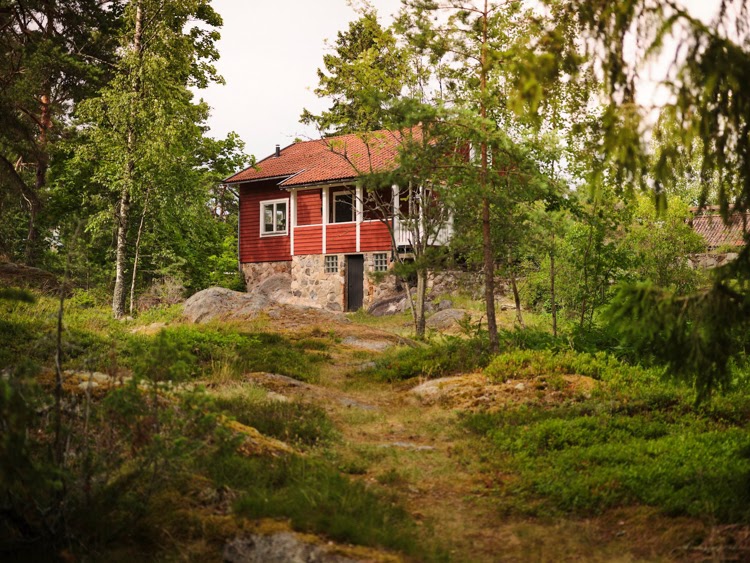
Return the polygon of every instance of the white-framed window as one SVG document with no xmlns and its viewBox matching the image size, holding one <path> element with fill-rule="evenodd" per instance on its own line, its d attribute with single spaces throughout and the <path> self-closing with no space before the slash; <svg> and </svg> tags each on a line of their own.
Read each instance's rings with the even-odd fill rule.
<svg viewBox="0 0 750 563">
<path fill-rule="evenodd" d="M 262 201 L 260 204 L 260 236 L 283 235 L 287 234 L 287 215 L 288 201 L 285 199 L 278 200 Z"/>
<path fill-rule="evenodd" d="M 374 267 L 374 271 L 379 272 L 383 272 L 388 270 L 388 253 L 375 253 L 373 256 Z"/>
<path fill-rule="evenodd" d="M 339 269 L 338 262 L 338 255 L 330 255 L 326 256 L 325 255 L 324 268 L 325 273 L 333 274 L 334 273 L 338 273 Z"/>
<path fill-rule="evenodd" d="M 355 213 L 354 194 L 350 191 L 341 191 L 332 193 L 332 222 L 334 223 L 353 222 Z"/>
</svg>

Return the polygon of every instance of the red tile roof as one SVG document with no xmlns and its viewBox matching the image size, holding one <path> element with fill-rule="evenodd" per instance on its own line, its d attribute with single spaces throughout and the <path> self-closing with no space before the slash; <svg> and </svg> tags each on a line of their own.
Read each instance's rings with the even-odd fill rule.
<svg viewBox="0 0 750 563">
<path fill-rule="evenodd" d="M 416 138 L 421 133 L 417 128 L 403 133 L 385 130 L 362 134 L 353 134 L 295 143 L 281 150 L 278 157 L 274 154 L 261 160 L 254 166 L 246 169 L 226 179 L 224 183 L 236 183 L 278 178 L 280 187 L 297 187 L 306 185 L 352 179 L 366 173 L 390 171 L 396 168 L 399 145 L 403 139 L 412 136 Z"/>
<path fill-rule="evenodd" d="M 744 214 L 744 224 L 743 221 L 743 214 L 739 213 L 733 213 L 729 219 L 729 224 L 725 224 L 720 214 L 712 209 L 708 209 L 700 211 L 693 209 L 696 214 L 690 221 L 692 228 L 705 239 L 709 250 L 724 246 L 742 246 L 745 244 L 744 237 L 744 233 L 750 232 L 750 213 Z"/>
</svg>

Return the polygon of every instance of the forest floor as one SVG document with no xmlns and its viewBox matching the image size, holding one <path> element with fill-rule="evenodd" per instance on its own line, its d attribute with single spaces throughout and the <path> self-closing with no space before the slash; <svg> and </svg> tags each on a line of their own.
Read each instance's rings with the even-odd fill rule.
<svg viewBox="0 0 750 563">
<path fill-rule="evenodd" d="M 312 549 L 330 550 L 335 556 L 309 561 L 456 561 L 750 561 L 747 476 L 750 472 L 750 399 L 740 390 L 698 409 L 690 389 L 665 383 L 656 372 L 624 364 L 604 353 L 586 354 L 552 344 L 543 326 L 514 332 L 512 310 L 498 313 L 507 340 L 502 354 L 479 361 L 468 322 L 430 333 L 428 343 L 413 342 L 408 314 L 377 319 L 362 313 L 344 316 L 283 307 L 245 319 L 194 324 L 184 319 L 181 306 L 146 313 L 136 320 L 112 321 L 106 308 L 84 293 L 66 301 L 64 387 L 70 398 L 69 506 L 90 507 L 68 515 L 78 544 L 69 544 L 81 560 L 286 561 L 285 556 L 227 559 L 227 545 L 247 537 L 274 537 L 293 530 Z M 42 405 L 48 404 L 53 381 L 57 300 L 41 296 L 33 303 L 0 303 L 0 369 L 0 386 L 25 370 L 38 373 Z M 37 459 L 45 459 L 53 419 L 42 415 L 34 433 L 23 422 L 18 434 L 39 439 L 29 445 Z M 0 559 L 29 560 L 14 545 L 20 531 L 0 523 Z M 49 500 L 20 479 L 14 490 L 22 502 L 29 494 L 40 504 Z M 78 467 L 78 446 L 97 463 Z M 458 304 L 479 320 L 479 308 L 467 300 Z M 92 488 L 76 489 L 93 468 Z M 143 467 L 164 468 L 144 481 Z M 22 510 L 15 513 L 34 527 L 38 522 Z M 245 440 L 241 447 L 224 447 L 240 436 Z"/>
<path fill-rule="evenodd" d="M 451 561 L 669 561 L 723 559 L 721 552 L 702 543 L 711 533 L 711 527 L 695 518 L 664 516 L 658 509 L 642 506 L 622 507 L 584 518 L 552 516 L 526 517 L 511 514 L 497 496 L 504 482 L 515 479 L 496 462 L 492 444 L 463 427 L 462 416 L 477 403 L 486 408 L 524 399 L 523 387 L 530 389 L 534 382 L 517 379 L 504 386 L 492 386 L 481 374 L 445 379 L 448 392 L 429 395 L 421 398 L 410 391 L 422 381 L 386 383 L 359 376 L 362 368 L 372 364 L 383 352 L 368 349 L 395 345 L 394 332 L 409 331 L 407 317 L 380 323 L 386 330 L 354 323 L 327 325 L 336 342 L 328 351 L 329 357 L 315 385 L 293 386 L 254 373 L 246 381 L 295 400 L 315 402 L 327 410 L 342 436 L 332 447 L 333 458 L 341 470 L 371 487 L 390 490 L 417 522 L 425 543 L 439 546 Z M 288 317 L 265 330 L 304 332 L 311 328 Z M 507 322 L 513 323 L 509 312 Z"/>
</svg>

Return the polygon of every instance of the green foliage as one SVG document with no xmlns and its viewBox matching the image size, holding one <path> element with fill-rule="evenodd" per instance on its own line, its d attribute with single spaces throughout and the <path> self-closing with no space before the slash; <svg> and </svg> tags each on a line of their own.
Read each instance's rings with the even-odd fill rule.
<svg viewBox="0 0 750 563">
<path fill-rule="evenodd" d="M 403 509 L 380 498 L 361 482 L 353 481 L 318 461 L 295 457 L 268 459 L 243 459 L 232 457 L 214 463 L 208 470 L 217 483 L 240 490 L 242 495 L 236 505 L 238 514 L 252 518 L 272 517 L 290 519 L 294 528 L 303 531 L 324 533 L 333 540 L 396 549 L 415 555 L 420 552 L 414 540 L 415 525 Z"/>
<path fill-rule="evenodd" d="M 657 506 L 669 515 L 686 515 L 728 522 L 744 522 L 750 520 L 748 477 L 750 473 L 749 441 L 745 428 L 750 416 L 747 399 L 740 393 L 723 397 L 720 402 L 695 409 L 688 389 L 663 382 L 660 371 L 629 366 L 604 355 L 517 351 L 496 358 L 486 371 L 501 379 L 506 373 L 544 378 L 558 373 L 576 373 L 601 378 L 604 384 L 589 397 L 540 408 L 533 404 L 510 406 L 496 413 L 479 413 L 465 416 L 465 424 L 474 431 L 488 436 L 496 450 L 496 462 L 519 476 L 501 489 L 507 507 L 514 510 L 548 513 L 561 512 L 583 514 L 599 513 L 609 508 L 638 504 Z"/>
<path fill-rule="evenodd" d="M 385 127 L 386 112 L 400 94 L 409 77 L 409 66 L 405 51 L 398 45 L 395 37 L 390 29 L 385 29 L 378 23 L 376 10 L 367 7 L 360 18 L 350 23 L 347 31 L 338 33 L 333 53 L 324 55 L 325 70 L 318 69 L 319 86 L 315 90 L 315 95 L 332 99 L 332 106 L 317 116 L 305 109 L 301 117 L 303 123 L 314 124 L 323 132 L 332 131 L 337 134 L 356 132 L 371 132 Z"/>
<path fill-rule="evenodd" d="M 123 359 L 126 365 L 138 366 L 140 360 L 128 360 L 128 358 L 150 357 L 166 349 L 172 350 L 174 366 L 165 369 L 175 369 L 174 375 L 180 377 L 206 376 L 219 366 L 226 366 L 237 376 L 246 372 L 262 371 L 282 374 L 304 381 L 315 381 L 319 373 L 319 363 L 325 356 L 321 354 L 307 351 L 305 342 L 294 343 L 278 335 L 270 333 L 248 333 L 229 328 L 183 325 L 165 328 L 156 336 L 130 336 L 124 341 Z"/>
<path fill-rule="evenodd" d="M 748 84 L 750 53 L 748 49 L 747 0 L 727 0 L 715 6 L 709 22 L 676 3 L 647 0 L 620 3 L 579 0 L 567 3 L 548 2 L 558 25 L 548 30 L 544 43 L 546 54 L 576 62 L 566 72 L 559 69 L 546 78 L 591 87 L 604 76 L 605 106 L 595 127 L 597 143 L 590 148 L 599 179 L 612 178 L 623 194 L 632 195 L 634 188 L 642 188 L 663 203 L 665 193 L 680 193 L 696 204 L 717 203 L 726 222 L 733 212 L 745 213 L 750 207 L 750 138 L 747 134 L 750 99 Z M 746 330 L 750 252 L 743 251 L 734 263 L 718 270 L 713 288 L 680 298 L 672 292 L 690 291 L 693 280 L 666 280 L 669 291 L 641 287 L 623 291 L 619 304 L 618 322 L 629 339 L 650 346 L 636 331 L 656 337 L 649 350 L 664 360 L 676 376 L 690 380 L 702 397 L 730 383 L 732 362 L 744 362 L 743 334 Z M 670 94 L 655 128 L 649 108 L 639 106 L 640 71 L 659 57 L 675 61 L 658 85 Z M 648 245 L 669 258 L 668 233 L 655 231 L 649 234 Z M 650 279 L 663 277 L 657 266 L 674 267 L 668 258 L 661 264 L 642 263 Z M 644 141 L 648 129 L 654 130 L 654 151 Z M 631 50 L 623 44 L 634 38 L 638 48 Z M 637 329 L 626 326 L 632 320 Z"/>
<path fill-rule="evenodd" d="M 470 372 L 487 364 L 490 358 L 488 342 L 483 338 L 466 339 L 455 337 L 444 337 L 440 340 L 413 348 L 400 348 L 387 352 L 375 361 L 375 366 L 365 372 L 379 380 L 393 382 L 417 377 L 434 378 L 460 373 Z"/>
<path fill-rule="evenodd" d="M 97 387 L 90 396 L 66 385 L 61 428 L 64 453 L 58 462 L 50 449 L 56 429 L 50 391 L 33 384 L 40 365 L 51 362 L 57 301 L 44 296 L 31 303 L 2 300 L 2 337 L 10 343 L 20 330 L 27 339 L 9 349 L 8 360 L 16 369 L 3 371 L 0 381 L 0 499 L 0 543 L 14 552 L 50 559 L 65 544 L 73 555 L 108 554 L 122 546 L 158 556 L 173 542 L 180 544 L 185 527 L 174 523 L 204 517 L 194 504 L 196 488 L 223 491 L 228 484 L 240 496 L 235 506 L 238 516 L 288 518 L 296 529 L 315 532 L 337 540 L 401 550 L 428 559 L 432 552 L 417 544 L 415 523 L 394 500 L 347 478 L 326 461 L 315 459 L 319 448 L 337 437 L 336 429 L 323 409 L 311 404 L 270 402 L 260 393 L 219 393 L 215 400 L 199 389 L 151 384 L 229 371 L 234 376 L 252 370 L 284 373 L 300 378 L 314 378 L 333 336 L 319 328 L 292 338 L 268 333 L 249 333 L 234 325 L 169 325 L 154 335 L 131 331 L 134 321 L 114 322 L 96 292 L 77 291 L 67 303 L 63 336 L 65 368 L 132 370 L 134 378 L 104 394 Z M 269 435 L 308 449 L 307 457 L 263 458 L 246 459 L 236 451 L 241 438 L 223 424 L 228 415 Z M 19 361 L 33 345 L 40 364 Z M 170 319 L 175 311 L 155 311 L 153 320 Z M 24 547 L 32 538 L 38 549 L 33 555 Z M 39 378 L 43 385 L 50 385 L 48 375 Z"/>
<path fill-rule="evenodd" d="M 4 429 L 0 443 L 3 453 L 0 468 L 0 490 L 3 499 L 0 517 L 0 541 L 5 546 L 21 546 L 30 540 L 51 550 L 73 537 L 77 538 L 75 550 L 84 545 L 89 549 L 128 537 L 143 536 L 154 540 L 158 534 L 143 524 L 143 517 L 151 510 L 150 503 L 163 489 L 180 487 L 182 475 L 191 467 L 193 455 L 221 439 L 216 433 L 216 416 L 204 409 L 205 400 L 198 392 L 175 398 L 168 409 L 155 397 L 147 399 L 134 378 L 128 385 L 110 392 L 104 401 L 91 401 L 82 396 L 73 394 L 64 397 L 69 410 L 63 411 L 60 428 L 65 455 L 58 459 L 51 451 L 50 444 L 58 429 L 54 418 L 44 414 L 50 406 L 48 393 L 34 392 L 34 388 L 17 369 L 10 380 L 0 380 L 0 423 Z"/>
<path fill-rule="evenodd" d="M 636 210 L 628 231 L 622 242 L 623 247 L 632 249 L 635 255 L 633 264 L 630 269 L 632 278 L 639 281 L 650 281 L 661 288 L 674 290 L 678 294 L 686 294 L 698 289 L 705 276 L 701 271 L 690 267 L 688 260 L 690 255 L 705 251 L 705 240 L 688 225 L 691 214 L 687 206 L 676 199 L 667 200 L 668 208 L 660 213 L 650 198 L 642 197 L 637 200 Z"/>
<path fill-rule="evenodd" d="M 34 295 L 27 290 L 12 288 L 0 288 L 0 299 L 15 301 L 20 301 L 28 303 L 34 303 L 35 299 Z"/>
<path fill-rule="evenodd" d="M 484 374 L 494 381 L 502 381 L 512 378 L 531 378 L 541 375 L 553 374 L 582 375 L 597 379 L 601 379 L 614 372 L 624 372 L 630 368 L 605 352 L 594 354 L 580 353 L 569 350 L 556 352 L 551 350 L 513 350 L 496 356 L 484 370 Z"/>
<path fill-rule="evenodd" d="M 0 49 L 4 54 L 0 64 L 0 82 L 4 85 L 0 94 L 0 214 L 4 218 L 0 227 L 0 253 L 15 261 L 39 262 L 46 246 L 44 238 L 52 232 L 58 218 L 48 208 L 48 171 L 58 164 L 60 142 L 66 133 L 72 107 L 80 100 L 92 94 L 108 80 L 112 63 L 116 57 L 117 43 L 115 39 L 120 22 L 121 4 L 120 0 L 104 5 L 94 0 L 71 2 L 55 0 L 48 2 L 4 2 L 0 19 Z"/>
<path fill-rule="evenodd" d="M 68 304 L 64 321 L 63 345 L 64 369 L 88 369 L 114 373 L 121 368 L 131 369 L 146 378 L 145 366 L 159 365 L 158 379 L 182 380 L 186 378 L 206 377 L 219 368 L 227 369 L 234 378 L 246 372 L 259 371 L 276 373 L 307 381 L 315 381 L 319 374 L 319 365 L 326 357 L 327 339 L 302 339 L 295 341 L 272 333 L 251 333 L 234 326 L 188 325 L 177 324 L 163 328 L 156 336 L 132 332 L 122 323 L 113 320 L 106 310 L 106 304 L 96 305 L 99 297 L 85 292 L 77 292 Z M 0 367 L 17 365 L 24 358 L 51 363 L 55 350 L 54 332 L 57 304 L 54 299 L 44 297 L 31 304 L 19 302 L 0 301 Z M 172 321 L 180 316 L 180 306 L 150 311 L 143 322 Z M 166 354 L 162 361 L 156 361 L 160 354 Z"/>
<path fill-rule="evenodd" d="M 717 283 L 693 296 L 679 296 L 648 284 L 621 286 L 608 314 L 609 321 L 625 342 L 644 357 L 664 362 L 673 376 L 686 382 L 695 388 L 698 400 L 707 399 L 715 389 L 728 390 L 733 382 L 733 365 L 743 364 L 747 340 L 748 307 L 745 297 L 724 284 Z"/>
<path fill-rule="evenodd" d="M 336 431 L 334 426 L 324 409 L 310 403 L 298 402 L 285 402 L 273 400 L 258 400 L 243 394 L 235 394 L 228 396 L 216 398 L 214 402 L 215 407 L 225 412 L 240 422 L 256 429 L 264 435 L 271 436 L 286 442 L 313 446 L 330 440 L 336 436 Z"/>
<path fill-rule="evenodd" d="M 208 275 L 207 286 L 217 286 L 238 291 L 245 291 L 245 286 L 244 279 L 238 267 L 236 229 L 232 229 L 230 233 L 225 236 L 217 248 L 220 253 L 209 255 L 207 265 Z"/>
</svg>

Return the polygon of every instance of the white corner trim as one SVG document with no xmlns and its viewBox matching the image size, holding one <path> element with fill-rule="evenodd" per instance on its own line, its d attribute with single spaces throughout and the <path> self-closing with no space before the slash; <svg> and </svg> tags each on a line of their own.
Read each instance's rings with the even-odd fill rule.
<svg viewBox="0 0 750 563">
<path fill-rule="evenodd" d="M 356 252 L 360 252 L 361 226 L 363 215 L 363 189 L 361 184 L 357 184 L 355 191 L 355 209 L 356 231 Z"/>
<path fill-rule="evenodd" d="M 326 227 L 329 219 L 328 215 L 328 211 L 329 205 L 328 206 L 329 187 L 325 186 L 322 190 L 322 253 L 326 255 L 327 239 L 327 232 Z"/>
<path fill-rule="evenodd" d="M 295 256 L 294 243 L 295 245 L 294 231 L 296 226 L 297 202 L 297 192 L 294 190 L 291 191 L 290 203 L 289 216 L 287 220 L 288 227 L 290 231 L 290 252 L 291 256 Z"/>
</svg>

